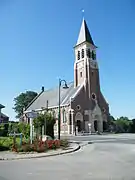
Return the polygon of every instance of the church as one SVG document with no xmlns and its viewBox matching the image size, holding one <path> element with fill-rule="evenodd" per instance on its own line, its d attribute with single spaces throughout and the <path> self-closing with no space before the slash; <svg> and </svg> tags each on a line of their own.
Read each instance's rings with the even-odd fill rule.
<svg viewBox="0 0 135 180">
<path fill-rule="evenodd" d="M 60 116 L 60 126 L 61 134 L 75 134 L 77 128 L 78 133 L 84 132 L 89 133 L 91 128 L 91 133 L 99 132 L 101 133 L 107 129 L 108 120 L 110 115 L 109 112 L 109 106 L 104 97 L 101 91 L 100 87 L 99 68 L 97 60 L 96 53 L 97 48 L 93 41 L 87 25 L 85 19 L 83 19 L 78 38 L 77 42 L 74 48 L 75 57 L 73 70 L 74 72 L 74 82 L 67 83 L 68 88 L 60 87 L 60 107 L 61 111 Z M 46 107 L 52 112 L 53 112 L 56 118 L 56 123 L 54 129 L 56 134 L 58 134 L 58 116 L 59 98 L 58 93 L 59 95 L 59 88 L 57 87 L 53 89 L 45 90 L 42 86 L 42 90 L 32 102 L 27 107 L 24 112 L 25 121 L 28 122 L 27 113 L 33 111 L 39 112 L 43 112 Z"/>
</svg>

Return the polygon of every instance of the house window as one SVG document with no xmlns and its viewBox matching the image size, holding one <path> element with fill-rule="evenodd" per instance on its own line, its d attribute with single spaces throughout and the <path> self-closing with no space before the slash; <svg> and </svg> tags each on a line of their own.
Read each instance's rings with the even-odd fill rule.
<svg viewBox="0 0 135 180">
<path fill-rule="evenodd" d="M 82 49 L 82 58 L 84 58 L 84 49 Z"/>
<path fill-rule="evenodd" d="M 80 51 L 78 51 L 78 60 L 80 60 Z"/>
<path fill-rule="evenodd" d="M 54 109 L 53 111 L 52 109 L 52 114 L 55 119 L 56 116 Z"/>
<path fill-rule="evenodd" d="M 82 77 L 82 72 L 80 72 L 80 77 Z"/>
</svg>

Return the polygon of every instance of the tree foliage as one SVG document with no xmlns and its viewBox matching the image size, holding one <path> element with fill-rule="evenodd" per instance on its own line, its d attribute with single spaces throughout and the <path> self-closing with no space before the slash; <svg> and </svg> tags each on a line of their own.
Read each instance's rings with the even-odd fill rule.
<svg viewBox="0 0 135 180">
<path fill-rule="evenodd" d="M 34 127 L 37 135 L 42 135 L 42 127 L 44 126 L 46 130 L 46 135 L 48 135 L 52 137 L 53 139 L 54 137 L 54 128 L 55 120 L 54 116 L 52 112 L 47 112 L 47 111 L 43 114 L 39 114 L 33 121 Z"/>
<path fill-rule="evenodd" d="M 130 132 L 130 128 L 132 121 L 127 118 L 128 117 L 122 117 L 118 118 L 115 122 L 116 128 L 116 132 L 124 133 L 125 132 Z"/>
<path fill-rule="evenodd" d="M 20 95 L 15 98 L 14 97 L 14 101 L 15 103 L 13 108 L 17 114 L 16 118 L 20 118 L 23 113 L 23 109 L 27 107 L 30 102 L 37 96 L 37 93 L 32 91 L 26 91 L 25 93 L 21 93 Z"/>
<path fill-rule="evenodd" d="M 21 121 L 18 125 L 18 129 L 19 133 L 22 133 L 25 138 L 28 138 L 30 135 L 30 125 L 26 123 L 22 122 Z"/>
<path fill-rule="evenodd" d="M 130 131 L 131 133 L 135 133 L 135 119 L 132 119 L 132 121 L 130 125 Z"/>
<path fill-rule="evenodd" d="M 11 134 L 15 133 L 13 132 L 18 133 L 22 133 L 25 138 L 28 138 L 30 134 L 30 125 L 26 123 L 22 122 L 15 122 L 13 123 L 9 123 L 8 129 L 8 133 Z"/>
</svg>

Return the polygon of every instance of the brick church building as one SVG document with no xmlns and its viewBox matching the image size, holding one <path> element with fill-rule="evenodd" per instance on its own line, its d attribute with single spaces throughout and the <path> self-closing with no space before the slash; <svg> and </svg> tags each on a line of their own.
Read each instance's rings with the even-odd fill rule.
<svg viewBox="0 0 135 180">
<path fill-rule="evenodd" d="M 74 48 L 75 55 L 74 68 L 74 82 L 68 83 L 68 88 L 66 89 L 61 88 L 61 97 L 60 101 L 61 113 L 61 133 L 74 134 L 77 126 L 79 132 L 83 131 L 85 132 L 89 132 L 89 126 L 91 126 L 91 130 L 93 133 L 97 131 L 101 133 L 107 129 L 107 124 L 109 117 L 109 106 L 104 97 L 101 91 L 100 86 L 99 69 L 97 60 L 96 55 L 96 51 L 97 47 L 95 45 L 93 41 L 85 20 L 83 19 L 78 39 L 76 44 Z M 48 109 L 54 112 L 56 119 L 58 118 L 58 87 L 45 91 L 43 87 L 42 90 L 38 95 L 29 105 L 25 110 L 24 113 L 25 120 L 28 121 L 27 114 L 33 110 L 37 112 L 43 112 L 43 110 L 46 106 L 46 102 L 48 102 Z M 58 131 L 58 120 L 56 120 L 55 130 L 56 135 Z"/>
</svg>

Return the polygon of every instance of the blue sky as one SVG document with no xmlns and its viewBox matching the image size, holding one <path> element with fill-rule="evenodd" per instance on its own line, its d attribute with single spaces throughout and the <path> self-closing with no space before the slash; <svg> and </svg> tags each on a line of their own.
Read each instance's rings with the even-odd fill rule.
<svg viewBox="0 0 135 180">
<path fill-rule="evenodd" d="M 74 52 L 73 47 L 76 43 L 82 20 L 82 14 L 81 9 L 85 9 L 85 18 L 90 30 L 92 36 L 95 43 L 98 47 L 97 52 L 98 61 L 100 69 L 100 81 L 102 90 L 106 98 L 110 105 L 110 112 L 116 117 L 122 116 L 127 116 L 130 118 L 135 118 L 135 112 L 134 108 L 135 104 L 135 95 L 134 91 L 135 87 L 135 25 L 135 0 L 88 0 L 56 0 L 0 0 L 0 59 L 1 75 L 0 98 L 0 103 L 5 105 L 6 107 L 4 111 L 6 113 L 14 120 L 15 114 L 12 108 L 14 104 L 13 99 L 22 92 L 29 90 L 40 92 L 41 86 L 45 86 L 46 89 L 56 86 L 58 82 L 58 77 L 64 78 L 68 81 L 73 81 L 73 74 Z"/>
</svg>

